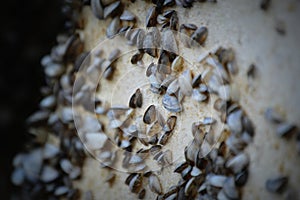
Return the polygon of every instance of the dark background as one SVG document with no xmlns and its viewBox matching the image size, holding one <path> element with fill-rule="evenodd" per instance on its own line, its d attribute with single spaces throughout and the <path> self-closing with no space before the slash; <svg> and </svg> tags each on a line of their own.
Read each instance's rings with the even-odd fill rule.
<svg viewBox="0 0 300 200">
<path fill-rule="evenodd" d="M 10 175 L 12 168 L 11 163 L 13 156 L 23 148 L 26 141 L 29 137 L 26 130 L 25 119 L 32 113 L 38 109 L 38 104 L 41 97 L 39 90 L 43 84 L 43 71 L 40 62 L 41 57 L 49 53 L 52 47 L 56 42 L 56 35 L 63 30 L 63 26 L 64 18 L 61 11 L 63 0 L 53 0 L 49 1 L 37 0 L 21 1 L 17 0 L 1 1 L 1 32 L 0 37 L 1 57 L 0 62 L 1 66 L 0 79 L 0 126 L 1 130 L 0 159 L 0 189 L 1 199 L 9 199 L 9 194 L 14 190 L 10 183 Z"/>
</svg>

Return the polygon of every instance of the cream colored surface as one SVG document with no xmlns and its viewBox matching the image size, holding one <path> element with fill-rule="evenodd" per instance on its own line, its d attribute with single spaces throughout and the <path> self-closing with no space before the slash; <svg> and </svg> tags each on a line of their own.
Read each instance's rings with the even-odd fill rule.
<svg viewBox="0 0 300 200">
<path fill-rule="evenodd" d="M 219 46 L 232 47 L 236 53 L 236 61 L 240 71 L 233 81 L 240 93 L 240 103 L 255 125 L 256 131 L 254 142 L 246 148 L 251 157 L 249 180 L 243 190 L 243 199 L 282 199 L 282 196 L 268 193 L 264 187 L 266 179 L 279 174 L 289 175 L 289 186 L 298 189 L 300 181 L 300 173 L 298 169 L 300 165 L 300 158 L 296 152 L 295 139 L 286 140 L 278 138 L 275 133 L 275 129 L 264 119 L 263 112 L 268 107 L 276 107 L 289 121 L 300 125 L 300 108 L 298 104 L 300 96 L 300 82 L 298 78 L 300 74 L 300 43 L 298 37 L 300 33 L 299 19 L 300 13 L 300 2 L 291 0 L 285 1 L 274 0 L 266 13 L 259 9 L 259 1 L 249 1 L 229 0 L 216 3 L 194 3 L 194 7 L 190 9 L 177 8 L 180 23 L 193 23 L 197 25 L 206 25 L 210 33 L 204 47 L 209 50 Z M 104 181 L 108 172 L 100 168 L 99 163 L 91 158 L 88 158 L 84 167 L 82 180 L 75 184 L 84 191 L 91 189 L 96 199 L 137 199 L 136 195 L 131 193 L 124 183 L 127 174 L 119 172 L 113 187 L 111 188 Z M 86 25 L 83 33 L 86 51 L 94 48 L 98 41 L 105 38 L 105 30 L 110 20 L 102 21 L 97 20 L 92 14 L 89 7 L 84 7 L 83 14 Z M 145 12 L 150 5 L 142 1 L 136 1 L 136 3 L 128 6 L 129 10 L 139 16 L 138 24 L 143 25 Z M 160 176 L 165 191 L 173 184 L 177 183 L 179 176 L 171 172 L 173 167 L 164 170 Z M 183 149 L 191 138 L 191 133 L 186 138 L 174 133 L 170 147 L 183 148 L 175 153 L 174 157 L 183 155 Z M 250 87 L 246 75 L 248 67 L 254 62 L 258 68 L 258 76 Z M 282 36 L 275 31 L 276 20 L 285 21 L 286 35 Z M 103 48 L 106 55 L 113 49 L 118 47 L 118 43 L 113 46 L 107 46 Z M 155 199 L 155 195 L 147 190 L 146 199 Z M 182 129 L 190 130 L 190 126 L 183 122 Z M 129 94 L 133 92 L 133 88 L 129 88 Z M 126 102 L 128 99 L 116 98 Z M 187 109 L 187 113 L 193 111 Z M 300 190 L 297 195 L 300 196 Z"/>
</svg>

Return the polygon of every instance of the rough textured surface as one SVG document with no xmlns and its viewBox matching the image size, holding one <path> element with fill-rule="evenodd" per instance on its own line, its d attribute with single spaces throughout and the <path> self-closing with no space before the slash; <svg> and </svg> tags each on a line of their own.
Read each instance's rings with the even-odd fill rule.
<svg viewBox="0 0 300 200">
<path fill-rule="evenodd" d="M 180 23 L 193 23 L 198 25 L 202 24 L 207 26 L 209 33 L 204 47 L 209 50 L 221 46 L 234 48 L 236 55 L 236 59 L 239 69 L 238 75 L 234 78 L 233 82 L 238 88 L 240 95 L 240 102 L 246 112 L 255 125 L 256 133 L 254 140 L 247 148 L 251 158 L 249 179 L 243 190 L 243 199 L 282 199 L 282 196 L 268 193 L 264 187 L 266 179 L 279 174 L 289 175 L 289 186 L 296 188 L 300 182 L 300 171 L 296 169 L 300 164 L 300 159 L 296 152 L 296 145 L 294 139 L 285 140 L 277 137 L 275 133 L 275 128 L 264 119 L 263 112 L 268 107 L 275 107 L 285 116 L 288 121 L 299 125 L 300 109 L 298 102 L 300 95 L 300 86 L 298 78 L 300 72 L 299 65 L 300 61 L 299 48 L 300 43 L 297 36 L 300 36 L 300 27 L 298 22 L 300 5 L 298 1 L 272 1 L 270 9 L 266 12 L 259 9 L 259 1 L 249 1 L 230 0 L 226 1 L 220 1 L 216 4 L 207 3 L 203 4 L 196 3 L 190 10 L 181 8 L 177 9 Z M 132 199 L 137 197 L 129 191 L 128 187 L 124 183 L 127 174 L 119 172 L 114 185 L 111 189 L 104 181 L 108 172 L 99 168 L 99 163 L 89 157 L 84 167 L 82 180 L 76 184 L 85 191 L 92 190 L 96 199 Z M 105 37 L 105 28 L 111 20 L 99 21 L 92 14 L 88 6 L 83 11 L 86 24 L 84 33 L 85 47 L 88 51 L 93 48 L 98 40 Z M 164 190 L 178 181 L 178 175 L 173 173 L 169 176 L 174 166 L 164 170 L 161 176 Z M 129 10 L 139 17 L 138 23 L 143 24 L 146 10 L 144 1 L 136 1 L 136 3 L 129 6 Z M 248 67 L 253 63 L 258 67 L 258 76 L 251 85 L 246 76 Z M 286 35 L 279 35 L 275 30 L 276 20 L 281 20 L 285 23 Z M 175 133 L 172 139 L 172 145 L 176 146 L 190 140 L 187 136 L 184 142 Z M 147 190 L 146 199 L 154 199 L 155 195 Z M 118 45 L 104 48 L 107 53 Z M 190 130 L 190 126 L 183 124 L 183 129 Z M 187 112 L 192 112 L 192 109 L 186 109 Z M 179 155 L 183 156 L 183 150 Z M 300 196 L 300 190 L 297 195 Z"/>
</svg>

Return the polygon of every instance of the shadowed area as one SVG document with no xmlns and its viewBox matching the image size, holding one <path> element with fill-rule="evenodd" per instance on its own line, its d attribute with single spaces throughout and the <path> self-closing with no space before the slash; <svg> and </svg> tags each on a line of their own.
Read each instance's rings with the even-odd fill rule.
<svg viewBox="0 0 300 200">
<path fill-rule="evenodd" d="M 0 111 L 1 141 L 0 176 L 1 174 L 0 187 L 0 191 L 3 199 L 9 199 L 10 194 L 14 191 L 10 183 L 10 175 L 12 168 L 11 163 L 13 156 L 24 147 L 24 142 L 29 139 L 26 129 L 25 121 L 27 117 L 37 109 L 39 101 L 41 97 L 39 89 L 43 83 L 43 71 L 40 65 L 40 58 L 49 52 L 55 43 L 57 33 L 63 29 L 63 19 L 61 9 L 62 1 L 55 0 L 53 1 L 41 1 L 37 0 L 25 1 L 12 0 L 3 2 L 2 9 L 0 43 L 2 55 L 0 60 L 2 72 L 0 74 L 0 86 L 1 90 Z"/>
</svg>

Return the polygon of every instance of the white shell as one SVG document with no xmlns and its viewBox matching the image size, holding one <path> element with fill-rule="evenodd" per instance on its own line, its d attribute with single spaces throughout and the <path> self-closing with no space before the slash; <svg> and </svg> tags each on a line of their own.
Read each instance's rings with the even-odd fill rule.
<svg viewBox="0 0 300 200">
<path fill-rule="evenodd" d="M 238 110 L 234 112 L 229 114 L 228 118 L 227 119 L 227 123 L 232 133 L 237 134 L 241 133 L 243 128 L 242 123 L 242 117 L 243 113 L 242 110 Z"/>
<path fill-rule="evenodd" d="M 64 67 L 62 65 L 58 64 L 50 64 L 49 66 L 48 64 L 44 70 L 45 74 L 49 77 L 56 77 L 62 74 L 64 70 Z"/>
<path fill-rule="evenodd" d="M 167 94 L 165 94 L 162 100 L 162 103 L 164 107 L 165 108 L 171 112 L 179 112 L 183 109 L 182 108 L 178 100 L 175 96 L 171 96 Z"/>
<path fill-rule="evenodd" d="M 177 72 L 181 71 L 182 70 L 184 66 L 183 64 L 184 62 L 183 63 L 183 58 L 181 56 L 177 56 L 172 63 L 171 67 L 172 71 Z"/>
<path fill-rule="evenodd" d="M 231 89 L 230 85 L 223 85 L 219 87 L 218 94 L 221 99 L 225 101 L 229 101 L 230 100 L 231 92 L 230 94 L 231 90 Z"/>
<path fill-rule="evenodd" d="M 56 100 L 55 96 L 51 95 L 46 97 L 40 102 L 40 107 L 43 108 L 51 108 L 55 106 Z"/>
<path fill-rule="evenodd" d="M 167 89 L 166 93 L 169 94 L 174 94 L 178 91 L 179 87 L 179 84 L 177 79 L 176 79 L 172 82 L 171 82 Z"/>
<path fill-rule="evenodd" d="M 44 166 L 42 171 L 40 179 L 44 182 L 50 182 L 56 179 L 59 175 L 58 171 L 52 167 L 50 166 L 46 166 L 48 165 Z"/>
<path fill-rule="evenodd" d="M 220 175 L 208 174 L 206 177 L 206 179 L 208 183 L 209 184 L 215 187 L 223 187 L 224 183 L 227 178 L 226 176 Z"/>
<path fill-rule="evenodd" d="M 227 161 L 226 165 L 225 165 L 226 167 L 231 169 L 235 174 L 240 172 L 248 165 L 250 160 L 249 161 L 249 157 L 248 154 L 244 153 L 241 153 L 237 155 L 231 159 Z"/>
<path fill-rule="evenodd" d="M 86 144 L 90 149 L 94 150 L 101 149 L 103 147 L 107 140 L 108 139 L 106 135 L 102 133 L 96 132 L 91 132 L 93 133 L 88 133 L 85 135 L 86 139 Z"/>
<path fill-rule="evenodd" d="M 63 123 L 67 123 L 73 120 L 73 111 L 71 107 L 65 107 L 61 109 L 60 113 L 60 117 Z"/>
<path fill-rule="evenodd" d="M 180 89 L 180 91 L 181 91 L 183 95 L 187 96 L 191 96 L 192 94 L 192 89 L 193 91 L 192 84 L 192 75 L 190 70 L 187 70 L 183 72 L 182 75 L 179 76 L 178 81 Z"/>
<path fill-rule="evenodd" d="M 173 31 L 169 30 L 167 30 L 162 33 L 162 47 L 163 49 L 168 51 L 172 53 L 178 54 L 178 49 L 175 37 Z"/>
<path fill-rule="evenodd" d="M 94 117 L 89 115 L 85 117 L 83 122 L 82 122 L 81 126 L 78 127 L 80 131 L 85 132 L 96 132 L 100 130 L 101 130 L 102 127 L 99 121 Z"/>
<path fill-rule="evenodd" d="M 149 187 L 151 191 L 157 194 L 161 194 L 162 192 L 162 187 L 160 182 L 158 178 L 155 174 L 151 174 L 148 180 L 149 180 Z"/>
</svg>

